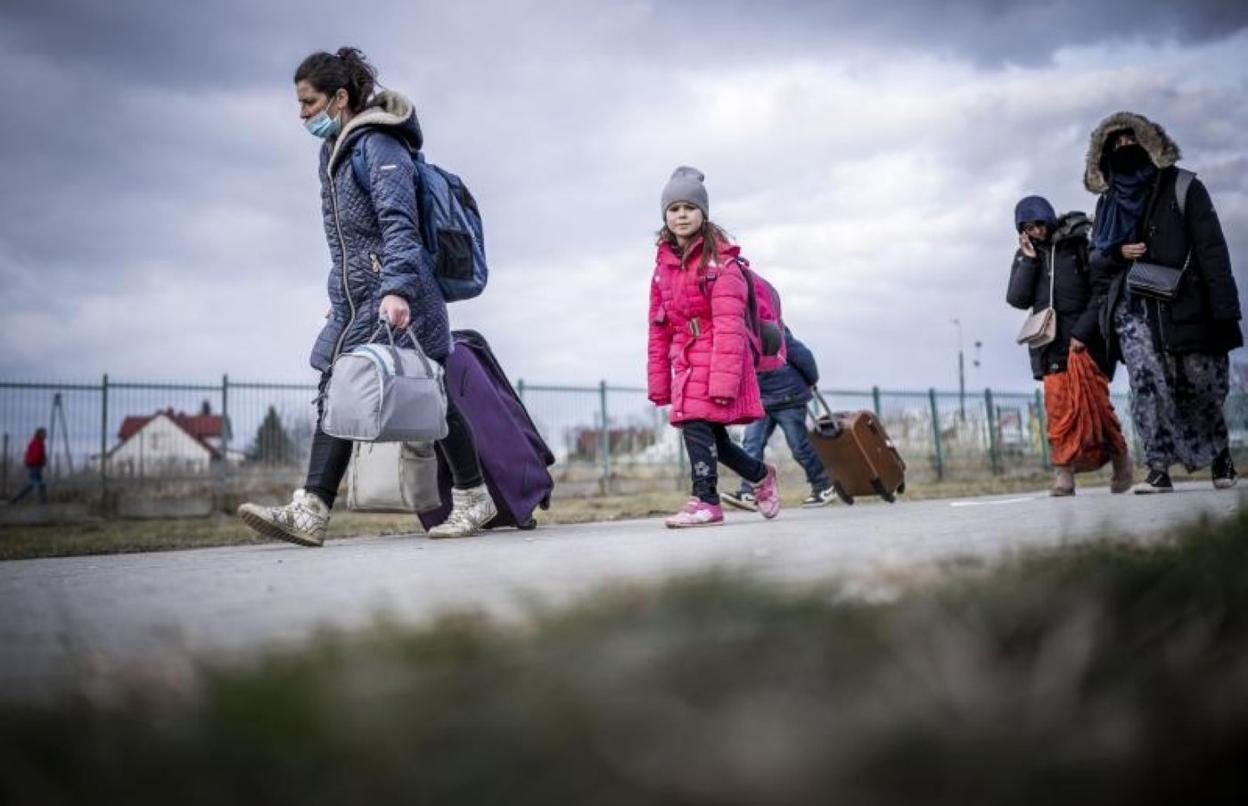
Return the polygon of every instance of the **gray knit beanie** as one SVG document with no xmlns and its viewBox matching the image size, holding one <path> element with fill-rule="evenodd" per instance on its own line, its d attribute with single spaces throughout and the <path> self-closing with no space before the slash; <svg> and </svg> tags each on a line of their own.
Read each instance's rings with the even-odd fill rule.
<svg viewBox="0 0 1248 806">
<path fill-rule="evenodd" d="M 703 183 L 705 178 L 704 174 L 695 168 L 688 166 L 681 166 L 676 168 L 662 192 L 661 201 L 661 216 L 665 217 L 666 211 L 670 206 L 678 202 L 687 202 L 696 206 L 703 212 L 704 217 L 709 218 L 709 203 L 707 191 Z"/>
</svg>

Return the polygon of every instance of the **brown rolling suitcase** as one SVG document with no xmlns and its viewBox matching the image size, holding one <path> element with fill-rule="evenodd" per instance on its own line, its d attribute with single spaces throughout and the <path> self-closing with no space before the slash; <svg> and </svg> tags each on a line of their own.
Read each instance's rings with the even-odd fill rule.
<svg viewBox="0 0 1248 806">
<path fill-rule="evenodd" d="M 810 438 L 823 465 L 832 478 L 834 491 L 847 504 L 852 504 L 857 495 L 878 495 L 891 504 L 897 495 L 905 492 L 905 464 L 877 418 L 870 411 L 832 412 L 816 389 L 814 395 L 819 407 L 814 416 L 815 424 L 810 433 Z"/>
</svg>

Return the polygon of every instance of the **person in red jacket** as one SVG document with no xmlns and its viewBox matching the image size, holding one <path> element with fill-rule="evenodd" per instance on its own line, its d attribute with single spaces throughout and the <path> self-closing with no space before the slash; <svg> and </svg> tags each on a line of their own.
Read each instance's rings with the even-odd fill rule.
<svg viewBox="0 0 1248 806">
<path fill-rule="evenodd" d="M 775 468 L 745 453 L 729 436 L 725 426 L 752 422 L 764 414 L 746 327 L 747 285 L 738 263 L 739 249 L 709 218 L 709 203 L 702 172 L 683 165 L 675 170 L 660 198 L 664 225 L 658 236 L 658 252 L 650 292 L 648 358 L 648 399 L 658 406 L 670 406 L 669 422 L 682 431 L 692 474 L 692 497 L 680 511 L 664 522 L 670 528 L 722 525 L 723 515 L 717 488 L 717 464 L 724 464 L 754 486 L 759 513 L 773 519 L 781 508 Z"/>
<path fill-rule="evenodd" d="M 40 502 L 46 504 L 48 500 L 46 485 L 43 479 L 43 470 L 47 463 L 47 458 L 45 445 L 46 435 L 46 430 L 40 426 L 35 432 L 26 450 L 24 462 L 28 475 L 28 480 L 25 486 L 11 499 L 9 503 L 16 503 L 34 490 L 38 491 Z"/>
</svg>

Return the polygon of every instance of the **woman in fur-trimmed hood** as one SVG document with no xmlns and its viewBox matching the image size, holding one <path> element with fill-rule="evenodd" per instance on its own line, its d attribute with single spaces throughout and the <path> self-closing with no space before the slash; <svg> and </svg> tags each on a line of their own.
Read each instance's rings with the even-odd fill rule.
<svg viewBox="0 0 1248 806">
<path fill-rule="evenodd" d="M 1091 239 L 1090 264 L 1105 292 L 1099 303 L 1099 322 L 1112 359 L 1126 363 L 1132 388 L 1132 415 L 1143 442 L 1149 474 L 1136 493 L 1170 492 L 1169 466 L 1180 463 L 1190 471 L 1210 465 L 1215 488 L 1233 487 L 1237 476 L 1230 456 L 1223 407 L 1229 388 L 1229 351 L 1243 345 L 1238 294 L 1221 225 L 1205 185 L 1192 173 L 1176 166 L 1182 151 L 1162 127 L 1142 115 L 1122 111 L 1105 118 L 1091 133 L 1084 174 L 1085 188 L 1099 195 Z M 1183 271 L 1174 296 L 1164 300 L 1135 290 L 1128 278 L 1135 260 Z"/>
</svg>

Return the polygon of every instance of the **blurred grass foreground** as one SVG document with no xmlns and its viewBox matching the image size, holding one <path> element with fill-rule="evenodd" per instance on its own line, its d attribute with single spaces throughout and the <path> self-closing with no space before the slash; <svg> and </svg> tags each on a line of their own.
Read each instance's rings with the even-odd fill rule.
<svg viewBox="0 0 1248 806">
<path fill-rule="evenodd" d="M 712 574 L 648 588 L 612 589 L 564 609 L 537 612 L 518 625 L 464 614 L 419 629 L 381 622 L 363 633 L 323 635 L 299 650 L 269 655 L 247 668 L 203 666 L 194 694 L 170 699 L 141 690 L 108 702 L 79 697 L 48 705 L 0 705 L 0 803 L 257 804 L 434 803 L 487 804 L 1121 804 L 1241 802 L 1248 770 L 1248 509 L 1226 522 L 1196 524 L 1163 542 L 1145 546 L 1112 540 L 1017 558 L 991 568 L 964 564 L 889 603 L 869 603 L 843 595 L 834 584 L 798 589 Z"/>
</svg>

